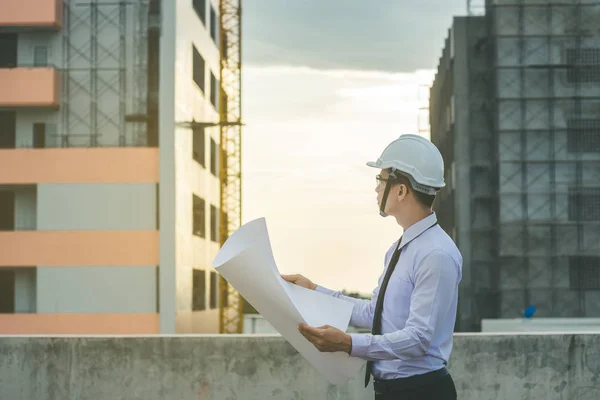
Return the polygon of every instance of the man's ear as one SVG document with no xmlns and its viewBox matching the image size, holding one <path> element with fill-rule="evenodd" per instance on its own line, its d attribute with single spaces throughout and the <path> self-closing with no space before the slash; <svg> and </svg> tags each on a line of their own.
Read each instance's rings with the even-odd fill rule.
<svg viewBox="0 0 600 400">
<path fill-rule="evenodd" d="M 406 185 L 402 184 L 400 184 L 398 190 L 398 196 L 406 195 L 407 193 L 407 189 Z"/>
</svg>

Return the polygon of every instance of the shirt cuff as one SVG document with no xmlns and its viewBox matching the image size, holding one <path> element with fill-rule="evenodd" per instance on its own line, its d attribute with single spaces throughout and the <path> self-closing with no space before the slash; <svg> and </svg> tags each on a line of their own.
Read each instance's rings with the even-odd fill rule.
<svg viewBox="0 0 600 400">
<path fill-rule="evenodd" d="M 367 357 L 368 350 L 371 343 L 372 335 L 370 334 L 350 334 L 352 342 L 352 346 L 350 356 L 354 357 L 365 358 Z"/>
<path fill-rule="evenodd" d="M 316 285 L 315 291 L 325 294 L 330 295 L 330 296 L 334 294 L 336 292 L 334 291 L 324 287 Z"/>
</svg>

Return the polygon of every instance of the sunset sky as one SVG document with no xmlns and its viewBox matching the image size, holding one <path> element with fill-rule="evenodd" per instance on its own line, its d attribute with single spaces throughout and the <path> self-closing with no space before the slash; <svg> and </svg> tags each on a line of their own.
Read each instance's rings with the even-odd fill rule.
<svg viewBox="0 0 600 400">
<path fill-rule="evenodd" d="M 379 217 L 375 189 L 375 170 L 366 166 L 366 162 L 377 158 L 388 143 L 404 133 L 418 133 L 418 110 L 425 100 L 422 86 L 432 81 L 452 17 L 465 14 L 465 1 L 441 0 L 414 2 L 391 0 L 380 0 L 375 8 L 364 1 L 352 0 L 323 2 L 316 0 L 297 2 L 277 0 L 244 2 L 244 22 L 243 115 L 246 126 L 243 132 L 243 202 L 244 223 L 261 216 L 266 218 L 277 263 L 282 273 L 301 273 L 319 284 L 335 289 L 356 290 L 370 294 L 383 268 L 384 253 L 402 232 L 394 219 Z"/>
</svg>

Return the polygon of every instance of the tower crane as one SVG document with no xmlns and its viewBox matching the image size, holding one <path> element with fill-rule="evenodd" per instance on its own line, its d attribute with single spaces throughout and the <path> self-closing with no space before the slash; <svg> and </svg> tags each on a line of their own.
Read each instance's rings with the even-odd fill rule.
<svg viewBox="0 0 600 400">
<path fill-rule="evenodd" d="M 242 122 L 241 85 L 241 0 L 219 0 L 219 17 L 220 83 L 221 87 L 219 99 L 220 129 L 220 152 L 219 156 L 220 196 L 219 239 L 221 247 L 230 235 L 240 227 L 242 222 L 242 159 L 241 132 Z M 241 296 L 223 277 L 219 275 L 219 333 L 241 333 L 243 328 L 243 300 Z"/>
</svg>

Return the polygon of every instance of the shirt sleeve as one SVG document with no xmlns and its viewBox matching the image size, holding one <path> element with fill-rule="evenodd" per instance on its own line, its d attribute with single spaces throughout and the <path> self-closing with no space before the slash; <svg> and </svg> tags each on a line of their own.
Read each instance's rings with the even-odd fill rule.
<svg viewBox="0 0 600 400">
<path fill-rule="evenodd" d="M 428 350 L 435 335 L 442 327 L 443 322 L 455 297 L 460 272 L 457 263 L 445 252 L 441 250 L 435 250 L 426 256 L 415 271 L 415 284 L 411 298 L 409 316 L 404 329 L 382 335 L 360 334 L 351 334 L 352 342 L 351 356 L 358 357 L 368 360 L 385 360 L 396 359 L 407 360 L 424 355 Z"/>
<path fill-rule="evenodd" d="M 338 291 L 334 291 L 320 286 L 317 286 L 315 290 L 322 293 L 351 302 L 354 306 L 350 323 L 353 325 L 363 328 L 372 328 L 373 316 L 375 308 L 377 295 L 379 288 L 375 289 L 371 300 L 359 299 L 345 295 Z"/>
</svg>

